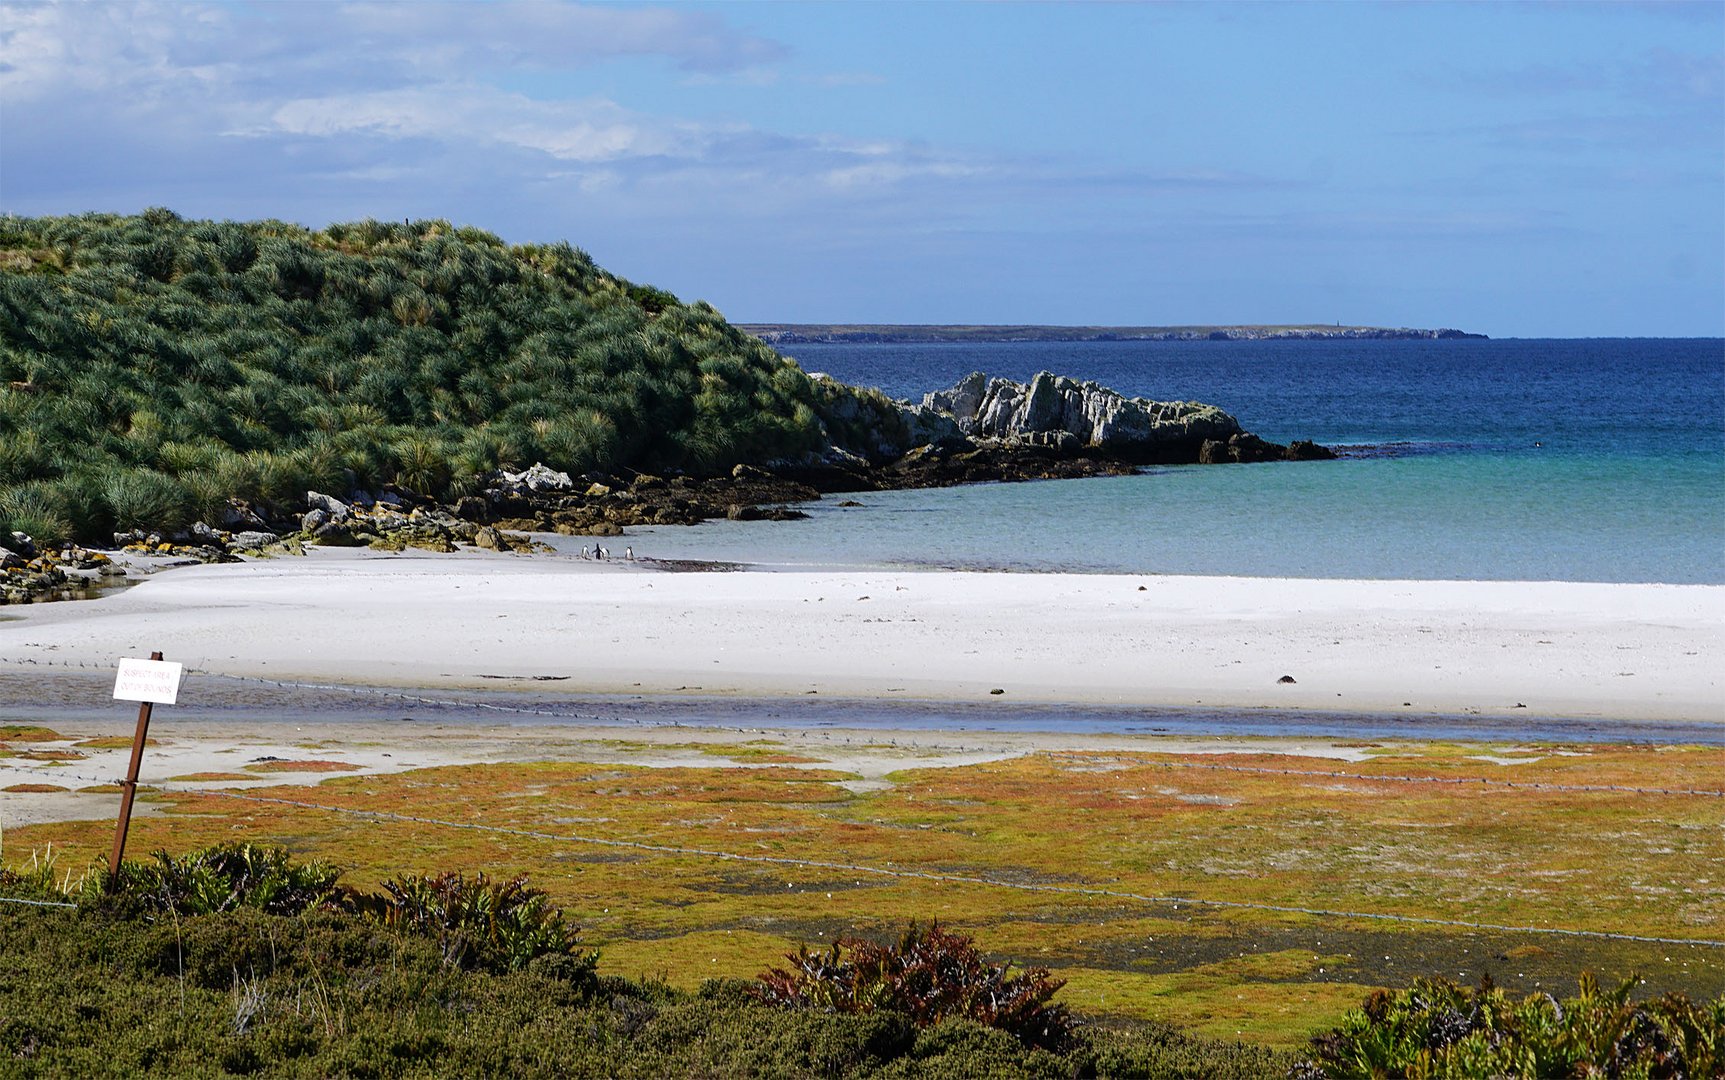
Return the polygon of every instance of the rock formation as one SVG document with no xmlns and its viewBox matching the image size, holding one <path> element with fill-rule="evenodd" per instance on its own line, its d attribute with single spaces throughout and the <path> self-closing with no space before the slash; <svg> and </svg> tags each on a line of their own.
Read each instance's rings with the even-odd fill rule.
<svg viewBox="0 0 1725 1080">
<path fill-rule="evenodd" d="M 919 410 L 949 417 L 959 432 L 973 440 L 992 440 L 1003 446 L 1041 446 L 1071 453 L 1091 452 L 1116 460 L 1145 463 L 1198 460 L 1198 451 L 1206 440 L 1226 440 L 1244 433 L 1236 418 L 1214 406 L 1193 402 L 1162 402 L 1127 397 L 1099 385 L 1041 371 L 1027 384 L 975 372 L 950 389 L 926 394 Z"/>
</svg>

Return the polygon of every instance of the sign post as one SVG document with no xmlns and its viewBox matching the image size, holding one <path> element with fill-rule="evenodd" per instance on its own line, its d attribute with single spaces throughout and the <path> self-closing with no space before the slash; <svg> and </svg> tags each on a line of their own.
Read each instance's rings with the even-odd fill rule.
<svg viewBox="0 0 1725 1080">
<path fill-rule="evenodd" d="M 141 701 L 127 778 L 122 782 L 123 790 L 115 837 L 110 859 L 110 882 L 117 879 L 124 850 L 142 757 L 154 703 L 174 704 L 182 671 L 182 664 L 162 662 L 162 652 L 155 651 L 148 660 L 121 658 L 113 696 L 117 700 Z"/>
</svg>

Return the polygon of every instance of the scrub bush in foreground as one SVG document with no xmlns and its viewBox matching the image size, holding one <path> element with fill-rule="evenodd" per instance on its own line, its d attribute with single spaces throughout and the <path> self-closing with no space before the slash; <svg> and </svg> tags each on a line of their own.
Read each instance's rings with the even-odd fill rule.
<svg viewBox="0 0 1725 1080">
<path fill-rule="evenodd" d="M 1359 1010 L 1350 1011 L 1337 1029 L 1313 1038 L 1314 1059 L 1297 1066 L 1290 1075 L 1301 1080 L 1335 1077 L 1461 1078 L 1491 1076 L 1540 1078 L 1577 1077 L 1711 1078 L 1725 1076 L 1725 994 L 1710 1002 L 1696 1003 L 1675 992 L 1644 1003 L 1629 1000 L 1636 980 L 1628 979 L 1611 991 L 1602 991 L 1592 975 L 1583 974 L 1577 997 L 1561 1002 L 1543 992 L 1516 1001 L 1486 980 L 1473 992 L 1444 979 L 1420 980 L 1404 991 L 1375 991 Z"/>
<path fill-rule="evenodd" d="M 978 953 L 970 938 L 942 930 L 936 923 L 923 930 L 913 921 L 897 944 L 885 946 L 860 938 L 844 938 L 827 949 L 811 953 L 805 944 L 786 956 L 793 968 L 769 970 L 760 975 L 755 997 L 768 1004 L 841 1013 L 869 1013 L 886 1009 L 907 1015 L 919 1027 L 927 1027 L 960 1017 L 1009 1032 L 1029 1046 L 1058 1051 L 1070 1043 L 1074 1022 L 1063 1005 L 1048 1003 L 1064 984 L 1043 968 L 1032 968 L 1013 976 L 1008 965 L 989 964 Z"/>
<path fill-rule="evenodd" d="M 122 861 L 118 880 L 109 884 L 109 891 L 135 900 L 149 910 L 182 914 L 209 914 L 249 906 L 272 914 L 295 915 L 332 898 L 340 871 L 320 861 L 294 865 L 285 849 L 237 843 L 207 847 L 176 858 L 165 851 L 154 852 L 155 864 Z"/>
<path fill-rule="evenodd" d="M 348 893 L 343 906 L 393 928 L 432 938 L 439 944 L 447 963 L 457 967 L 520 971 L 540 956 L 575 956 L 575 929 L 564 922 L 562 911 L 549 906 L 544 891 L 527 887 L 525 877 L 493 882 L 481 871 L 468 878 L 456 871 L 428 876 L 404 874 L 382 884 L 384 894 Z M 597 957 L 591 954 L 576 957 L 582 967 L 590 971 Z"/>
</svg>

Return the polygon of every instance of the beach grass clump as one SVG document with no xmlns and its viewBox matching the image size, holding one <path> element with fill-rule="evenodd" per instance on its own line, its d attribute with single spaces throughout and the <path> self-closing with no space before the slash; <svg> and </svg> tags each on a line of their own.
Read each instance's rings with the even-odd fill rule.
<svg viewBox="0 0 1725 1080">
<path fill-rule="evenodd" d="M 403 874 L 382 883 L 383 893 L 367 894 L 350 891 L 342 898 L 342 906 L 390 927 L 434 939 L 448 964 L 465 969 L 521 970 L 543 957 L 563 957 L 571 972 L 590 973 L 598 963 L 595 954 L 578 952 L 575 927 L 565 922 L 562 910 L 551 906 L 544 891 L 528 887 L 523 876 L 498 882 L 481 871 L 468 876 L 455 871 L 429 875 Z"/>
<path fill-rule="evenodd" d="M 149 911 L 187 915 L 223 912 L 246 906 L 274 914 L 297 914 L 334 898 L 341 871 L 321 861 L 295 864 L 286 849 L 239 842 L 202 848 L 177 858 L 166 851 L 154 852 L 154 863 L 123 861 L 114 880 L 102 882 L 104 892 L 127 897 Z"/>
<path fill-rule="evenodd" d="M 1725 1075 L 1725 994 L 1710 1002 L 1695 1002 L 1675 991 L 1646 1002 L 1631 999 L 1637 980 L 1631 978 L 1606 991 L 1590 973 L 1581 975 L 1578 995 L 1561 1002 L 1546 992 L 1515 999 L 1486 979 L 1473 991 L 1443 979 L 1420 979 L 1404 991 L 1376 991 L 1335 1029 L 1313 1038 L 1314 1057 L 1296 1070 L 1295 1076 L 1312 1078 L 1397 1076 L 1415 1078 L 1612 1076 L 1617 1077 L 1707 1077 Z"/>
<path fill-rule="evenodd" d="M 42 850 L 32 849 L 28 860 L 11 867 L 0 865 L 0 896 L 10 899 L 54 903 L 70 903 L 69 898 L 83 892 L 93 875 L 87 871 L 75 877 L 70 870 L 59 868 L 60 854 L 51 844 Z M 57 792 L 67 790 L 53 785 L 27 785 L 31 787 L 54 787 Z"/>
<path fill-rule="evenodd" d="M 805 943 L 787 956 L 791 968 L 772 968 L 758 976 L 757 999 L 773 1005 L 842 1013 L 868 1013 L 882 1010 L 903 1013 L 920 1029 L 953 1018 L 962 1018 L 1010 1033 L 1029 1046 L 1058 1051 L 1070 1043 L 1075 1023 L 1065 1007 L 1050 1001 L 1065 983 L 1040 967 L 1013 974 L 1009 966 L 984 960 L 970 937 L 945 931 L 935 922 L 924 928 L 913 921 L 896 943 L 884 945 L 859 937 L 843 938 L 827 948 L 811 952 Z"/>
</svg>

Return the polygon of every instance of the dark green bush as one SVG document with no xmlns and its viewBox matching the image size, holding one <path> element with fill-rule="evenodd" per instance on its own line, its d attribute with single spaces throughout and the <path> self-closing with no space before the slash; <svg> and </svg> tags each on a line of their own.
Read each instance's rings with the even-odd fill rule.
<svg viewBox="0 0 1725 1080">
<path fill-rule="evenodd" d="M 1586 1076 L 1672 1078 L 1725 1076 L 1725 993 L 1712 1002 L 1696 1003 L 1674 992 L 1651 1001 L 1632 1002 L 1633 977 L 1610 991 L 1602 991 L 1591 975 L 1582 975 L 1578 997 L 1559 1002 L 1549 994 L 1533 994 L 1517 1002 L 1486 980 L 1473 992 L 1444 979 L 1420 980 L 1407 990 L 1374 992 L 1360 1009 L 1349 1013 L 1338 1028 L 1313 1039 L 1314 1058 L 1293 1070 L 1296 1077 L 1374 1077 L 1459 1078 L 1490 1076 L 1542 1078 Z"/>
<path fill-rule="evenodd" d="M 437 942 L 446 960 L 451 966 L 492 970 L 522 970 L 540 957 L 561 956 L 590 972 L 597 959 L 593 954 L 577 954 L 576 929 L 565 923 L 561 910 L 549 906 L 545 892 L 525 886 L 525 877 L 495 882 L 479 871 L 470 878 L 456 871 L 427 876 L 404 874 L 382 884 L 383 894 L 347 893 L 343 905 L 390 927 L 426 936 Z"/>
<path fill-rule="evenodd" d="M 208 847 L 177 858 L 162 850 L 154 853 L 155 864 L 123 861 L 117 880 L 107 883 L 108 891 L 124 894 L 150 910 L 184 915 L 217 913 L 247 906 L 274 914 L 296 915 L 335 896 L 335 883 L 341 872 L 320 861 L 295 865 L 285 849 L 240 843 Z"/>
<path fill-rule="evenodd" d="M 958 1017 L 1010 1033 L 1029 1046 L 1060 1050 L 1068 1045 L 1075 1025 L 1064 1006 L 1048 1002 L 1065 983 L 1039 967 L 1011 975 L 1009 965 L 992 964 L 981 957 L 970 938 L 944 931 L 935 923 L 924 929 L 913 922 L 895 945 L 881 945 L 866 939 L 846 938 L 821 951 L 811 952 L 806 945 L 787 955 L 791 969 L 769 969 L 760 976 L 755 996 L 767 1004 L 840 1013 L 868 1013 L 885 1009 L 906 1014 L 917 1027 L 927 1028 Z"/>
<path fill-rule="evenodd" d="M 509 247 L 490 234 L 437 221 L 343 224 L 317 232 L 278 222 L 199 222 L 154 210 L 138 216 L 0 217 L 0 517 L 40 538 L 101 540 L 111 528 L 174 529 L 231 497 L 294 504 L 308 488 L 339 489 L 349 473 L 365 484 L 395 482 L 434 497 L 465 490 L 480 471 L 541 461 L 565 470 L 714 470 L 801 454 L 824 444 L 819 398 L 803 371 L 727 323 L 713 308 L 608 275 L 569 245 Z"/>
<path fill-rule="evenodd" d="M 1006 1032 L 958 1019 L 918 1029 L 903 1012 L 838 1014 L 764 1007 L 742 982 L 711 983 L 697 995 L 611 977 L 594 977 L 568 954 L 543 954 L 519 970 L 465 969 L 448 964 L 441 943 L 347 912 L 315 907 L 292 917 L 243 906 L 212 914 L 140 920 L 111 907 L 88 904 L 77 910 L 0 907 L 0 1075 L 25 1077 L 253 1074 L 284 1077 L 383 1076 L 658 1077 L 668 1076 L 853 1077 L 1107 1076 L 1247 1078 L 1276 1075 L 1287 1070 L 1286 1054 L 1198 1040 L 1162 1029 L 1125 1031 L 1084 1030 L 1065 1054 L 1027 1048 Z"/>
</svg>

